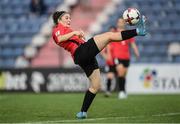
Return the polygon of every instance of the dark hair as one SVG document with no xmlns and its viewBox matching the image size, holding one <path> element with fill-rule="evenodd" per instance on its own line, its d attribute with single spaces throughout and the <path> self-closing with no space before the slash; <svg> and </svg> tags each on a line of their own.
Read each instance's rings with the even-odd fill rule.
<svg viewBox="0 0 180 124">
<path fill-rule="evenodd" d="M 109 26 L 109 29 L 115 29 L 117 28 L 113 25 Z"/>
<path fill-rule="evenodd" d="M 68 12 L 65 11 L 57 11 L 53 13 L 53 20 L 56 25 L 58 24 L 58 19 L 64 15 L 64 14 Z"/>
</svg>

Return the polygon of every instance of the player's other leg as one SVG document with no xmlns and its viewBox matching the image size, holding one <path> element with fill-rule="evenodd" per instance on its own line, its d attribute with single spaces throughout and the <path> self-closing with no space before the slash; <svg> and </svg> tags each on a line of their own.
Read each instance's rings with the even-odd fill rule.
<svg viewBox="0 0 180 124">
<path fill-rule="evenodd" d="M 122 31 L 120 32 L 108 32 L 94 36 L 94 40 L 100 52 L 109 42 L 114 41 L 114 42 L 124 40 L 129 39 L 136 36 L 145 36 L 147 34 L 146 29 L 146 23 L 145 25 L 146 21 L 145 16 L 142 16 L 142 17 L 138 24 L 137 23 L 137 28 L 135 29 Z"/>
<path fill-rule="evenodd" d="M 87 112 L 92 102 L 96 95 L 96 94 L 99 90 L 101 86 L 101 80 L 100 71 L 99 69 L 95 69 L 89 77 L 88 77 L 90 81 L 90 86 L 88 90 L 85 95 L 82 107 L 80 112 L 77 113 L 76 117 L 79 119 L 83 119 L 87 118 Z"/>
</svg>

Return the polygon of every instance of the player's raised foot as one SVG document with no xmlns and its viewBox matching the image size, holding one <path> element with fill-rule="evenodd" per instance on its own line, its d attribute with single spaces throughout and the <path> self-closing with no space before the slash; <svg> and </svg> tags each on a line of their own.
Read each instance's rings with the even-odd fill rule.
<svg viewBox="0 0 180 124">
<path fill-rule="evenodd" d="M 145 36 L 147 34 L 146 25 L 146 18 L 143 14 L 140 20 L 137 25 L 136 31 L 137 31 L 138 36 Z"/>
<path fill-rule="evenodd" d="M 76 115 L 77 118 L 79 119 L 83 119 L 87 118 L 87 112 L 78 112 Z"/>
</svg>

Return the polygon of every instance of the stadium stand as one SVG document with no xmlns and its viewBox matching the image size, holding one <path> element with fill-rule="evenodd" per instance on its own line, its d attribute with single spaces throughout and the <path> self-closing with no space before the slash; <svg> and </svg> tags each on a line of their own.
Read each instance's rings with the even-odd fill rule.
<svg viewBox="0 0 180 124">
<path fill-rule="evenodd" d="M 149 33 L 145 38 L 137 37 L 137 44 L 139 45 L 140 49 L 141 58 L 137 61 L 133 56 L 132 58 L 132 62 L 149 63 L 162 63 L 175 62 L 179 62 L 179 55 L 177 55 L 174 59 L 170 59 L 168 52 L 168 48 L 171 43 L 176 42 L 180 42 L 180 37 L 179 39 L 178 35 L 180 32 L 180 24 L 177 20 L 180 16 L 180 8 L 179 10 L 178 6 L 180 3 L 178 0 L 171 0 L 167 1 L 161 0 L 156 1 L 152 0 L 145 0 L 147 1 L 139 0 L 123 0 L 120 5 L 119 3 L 117 6 L 117 12 L 110 15 L 109 19 L 106 23 L 102 24 L 102 29 L 100 32 L 108 31 L 108 27 L 109 27 L 114 24 L 115 24 L 118 18 L 123 12 L 126 8 L 130 7 L 134 7 L 138 9 L 141 13 L 147 16 L 148 21 L 147 25 Z"/>
<path fill-rule="evenodd" d="M 24 52 L 24 48 L 30 44 L 34 35 L 38 33 L 42 24 L 47 21 L 47 19 L 55 7 L 63 2 L 63 0 L 44 0 L 44 2 L 47 6 L 48 9 L 45 15 L 39 16 L 32 16 L 31 17 L 29 8 L 30 0 L 1 0 L 0 3 L 0 26 L 1 24 L 0 33 L 0 68 L 10 68 L 15 67 L 15 63 L 16 59 L 20 56 L 23 56 Z"/>
<path fill-rule="evenodd" d="M 107 0 L 99 0 L 101 1 L 91 0 L 92 4 L 96 9 L 90 11 L 91 15 L 83 11 L 85 13 L 82 13 L 82 9 L 79 5 L 72 9 L 72 18 L 81 17 L 81 19 L 77 19 L 78 21 L 73 25 L 75 28 L 81 25 L 83 30 L 88 31 L 90 26 L 92 31 L 91 34 L 94 34 L 102 32 L 107 31 L 110 26 L 116 23 L 118 18 L 126 8 L 131 7 L 136 7 L 143 14 L 147 16 L 148 20 L 147 26 L 149 31 L 149 33 L 145 38 L 137 37 L 137 43 L 140 49 L 141 58 L 137 61 L 133 55 L 132 58 L 132 63 L 167 63 L 171 62 L 178 63 L 180 62 L 180 54 L 172 55 L 168 51 L 172 43 L 180 43 L 180 38 L 178 37 L 180 32 L 180 22 L 176 21 L 180 18 L 180 0 L 168 0 L 170 1 L 160 0 L 157 1 L 153 0 L 113 0 L 114 3 L 109 10 L 109 8 L 105 8 L 104 13 L 107 14 L 100 16 L 96 13 L 102 12 L 103 8 L 107 2 Z M 1 26 L 0 31 L 0 68 L 11 68 L 15 67 L 15 62 L 18 57 L 24 55 L 24 51 L 29 51 L 25 50 L 31 43 L 39 32 L 41 27 L 47 20 L 52 11 L 59 5 L 63 4 L 64 0 L 44 0 L 45 4 L 46 4 L 48 9 L 46 14 L 38 17 L 29 15 L 29 6 L 30 0 L 0 0 L 0 22 Z M 38 50 L 37 55 L 30 55 L 35 58 L 33 58 L 30 66 L 35 67 L 39 67 L 40 65 L 49 66 L 65 66 L 66 63 L 70 62 L 70 59 L 65 57 L 67 53 L 62 52 L 63 50 L 58 48 L 53 44 L 48 42 L 50 40 L 47 40 L 48 44 L 38 46 Z M 93 25 L 93 21 L 95 21 L 95 18 L 100 18 L 101 26 Z M 43 64 L 44 60 L 54 60 L 52 61 L 47 61 Z M 100 60 L 100 65 L 103 65 L 103 61 Z M 172 48 L 177 50 L 177 47 Z M 44 54 L 43 56 L 42 51 Z M 54 51 L 51 50 L 54 49 Z"/>
</svg>

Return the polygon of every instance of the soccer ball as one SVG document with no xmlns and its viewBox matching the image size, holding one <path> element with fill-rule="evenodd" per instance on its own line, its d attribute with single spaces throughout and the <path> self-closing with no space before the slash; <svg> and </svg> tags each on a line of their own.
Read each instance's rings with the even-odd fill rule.
<svg viewBox="0 0 180 124">
<path fill-rule="evenodd" d="M 130 25 L 135 25 L 139 22 L 140 18 L 140 12 L 135 8 L 128 8 L 128 9 L 124 11 L 123 16 L 123 18 L 126 22 L 127 23 Z"/>
</svg>

